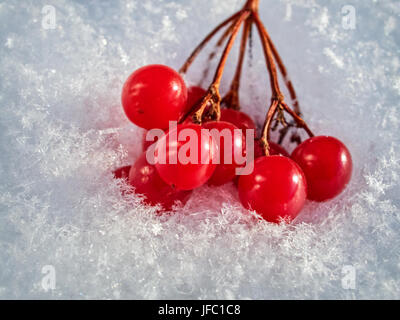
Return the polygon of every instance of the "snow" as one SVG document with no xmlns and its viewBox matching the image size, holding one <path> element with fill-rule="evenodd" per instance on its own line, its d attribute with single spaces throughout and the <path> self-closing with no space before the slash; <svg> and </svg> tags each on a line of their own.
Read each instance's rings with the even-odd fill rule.
<svg viewBox="0 0 400 320">
<path fill-rule="evenodd" d="M 186 206 L 169 215 L 158 217 L 155 208 L 144 206 L 138 196 L 121 196 L 120 188 L 127 187 L 112 178 L 111 171 L 119 166 L 131 163 L 140 153 L 141 130 L 135 127 L 124 117 L 120 103 L 120 92 L 124 80 L 135 68 L 150 63 L 162 63 L 178 68 L 193 48 L 211 28 L 242 5 L 240 0 L 180 1 L 85 1 L 45 0 L 47 1 L 0 2 L 0 298 L 69 299 L 127 299 L 193 299 L 269 299 L 288 298 L 333 299 L 400 298 L 400 103 L 400 54 L 399 1 L 352 0 L 356 21 L 355 28 L 344 28 L 342 9 L 349 1 L 280 0 L 262 0 L 260 13 L 283 58 L 296 87 L 305 118 L 315 132 L 334 136 L 342 140 L 351 150 L 355 167 L 351 184 L 337 199 L 324 203 L 308 203 L 293 225 L 275 225 L 259 220 L 241 207 L 233 185 L 196 190 Z M 261 123 L 265 113 L 268 83 L 260 46 L 254 32 L 253 60 L 245 65 L 241 99 L 243 108 Z M 207 54 L 192 66 L 186 80 L 195 84 L 200 78 Z M 237 47 L 229 60 L 222 88 L 227 89 L 237 55 Z M 53 6 L 56 14 L 55 25 L 45 17 L 43 6 Z M 49 270 L 54 269 L 54 286 L 45 285 Z"/>
</svg>

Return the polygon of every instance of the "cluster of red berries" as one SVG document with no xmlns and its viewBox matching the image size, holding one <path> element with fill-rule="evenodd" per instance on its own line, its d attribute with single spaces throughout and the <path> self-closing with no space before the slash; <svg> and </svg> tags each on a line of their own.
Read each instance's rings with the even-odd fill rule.
<svg viewBox="0 0 400 320">
<path fill-rule="evenodd" d="M 246 130 L 256 130 L 256 126 L 252 119 L 244 113 L 233 109 L 222 109 L 219 121 L 208 120 L 200 124 L 194 123 L 192 117 L 182 118 L 206 95 L 207 91 L 199 87 L 187 87 L 181 76 L 171 68 L 161 65 L 150 65 L 141 68 L 132 73 L 124 84 L 122 95 L 122 103 L 126 116 L 136 125 L 147 130 L 160 129 L 165 133 L 155 142 L 149 141 L 143 135 L 143 153 L 133 165 L 120 168 L 113 172 L 116 178 L 124 178 L 133 186 L 136 193 L 144 195 L 144 201 L 151 205 L 159 204 L 165 210 L 170 210 L 177 201 L 184 203 L 188 200 L 192 190 L 206 184 L 217 186 L 232 181 L 237 185 L 240 200 L 244 207 L 255 211 L 269 222 L 289 221 L 296 217 L 303 207 L 307 198 L 314 201 L 324 201 L 338 195 L 349 182 L 352 170 L 352 161 L 350 153 L 344 144 L 335 138 L 326 136 L 311 137 L 298 145 L 291 155 L 279 144 L 269 142 L 269 155 L 265 156 L 260 143 L 255 142 L 253 151 L 254 166 L 252 172 L 237 176 L 237 169 L 244 165 L 234 160 L 230 163 L 221 162 L 216 164 L 213 160 L 217 154 L 222 158 L 226 151 L 223 138 L 218 141 L 208 132 L 213 129 L 218 131 L 229 130 L 231 139 L 232 153 L 239 152 L 246 156 Z M 195 148 L 187 150 L 185 145 L 188 141 L 184 139 L 170 139 L 186 129 L 190 129 L 197 138 Z M 178 153 L 194 152 L 198 162 L 167 161 Z M 170 121 L 175 121 L 180 123 L 168 131 Z M 149 163 L 148 152 L 152 152 L 155 162 Z M 243 136 L 234 135 L 234 130 L 243 130 Z M 157 160 L 162 158 L 168 160 L 163 162 Z"/>
</svg>

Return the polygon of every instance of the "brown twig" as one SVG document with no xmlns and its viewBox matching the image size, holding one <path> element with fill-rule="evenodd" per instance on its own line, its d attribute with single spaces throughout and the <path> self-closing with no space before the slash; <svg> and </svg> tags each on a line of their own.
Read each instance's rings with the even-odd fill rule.
<svg viewBox="0 0 400 320">
<path fill-rule="evenodd" d="M 268 144 L 269 138 L 269 134 L 272 121 L 273 118 L 279 106 L 279 104 L 277 100 L 273 100 L 270 106 L 264 123 L 260 140 L 264 148 L 265 155 L 268 156 L 269 154 L 269 142 Z"/>
<path fill-rule="evenodd" d="M 220 117 L 220 104 L 221 98 L 219 92 L 219 88 L 223 73 L 226 62 L 235 40 L 241 25 L 245 19 L 249 16 L 250 12 L 247 10 L 243 10 L 236 21 L 232 31 L 232 33 L 227 43 L 223 52 L 216 71 L 214 77 L 213 81 L 209 88 L 208 93 L 203 99 L 200 105 L 198 110 L 194 113 L 193 118 L 194 122 L 201 123 L 202 116 L 206 106 L 210 101 L 211 103 L 209 113 L 211 118 L 218 121 Z"/>
<path fill-rule="evenodd" d="M 239 93 L 240 81 L 246 48 L 247 42 L 249 38 L 249 35 L 252 24 L 252 18 L 250 15 L 244 23 L 242 37 L 240 46 L 239 55 L 236 71 L 233 79 L 231 83 L 230 89 L 222 100 L 222 104 L 223 103 L 228 107 L 236 110 L 240 109 L 239 104 Z"/>
<path fill-rule="evenodd" d="M 298 126 L 299 127 L 305 130 L 309 136 L 309 137 L 313 137 L 314 135 L 304 120 L 285 103 L 283 101 L 281 104 L 286 112 L 288 112 L 293 118 L 296 122 Z"/>
<path fill-rule="evenodd" d="M 179 71 L 179 73 L 184 74 L 185 74 L 192 63 L 197 56 L 203 48 L 213 37 L 219 30 L 239 16 L 242 13 L 239 11 L 225 20 L 212 30 L 203 40 L 193 51 L 189 57 L 182 66 Z"/>
<path fill-rule="evenodd" d="M 271 104 L 263 127 L 261 140 L 265 147 L 265 153 L 267 156 L 269 152 L 268 147 L 269 133 L 272 120 L 276 112 L 277 108 L 281 108 L 290 114 L 294 119 L 299 127 L 303 128 L 308 134 L 311 138 L 313 134 L 303 119 L 284 102 L 284 96 L 280 90 L 275 64 L 273 60 L 273 55 L 272 51 L 266 30 L 259 17 L 258 12 L 254 12 L 253 14 L 256 25 L 259 32 L 260 37 L 264 51 L 265 56 L 270 77 L 271 88 L 272 92 Z"/>
<path fill-rule="evenodd" d="M 266 29 L 265 28 L 265 33 L 269 43 L 271 50 L 276 61 L 285 83 L 290 95 L 292 102 L 294 111 L 299 115 L 301 114 L 299 105 L 296 93 L 293 85 L 292 82 L 288 76 L 288 75 L 287 71 L 277 50 L 268 33 Z"/>
<path fill-rule="evenodd" d="M 301 116 L 301 113 L 299 104 L 295 89 L 288 75 L 287 71 L 279 54 L 271 38 L 268 33 L 267 29 L 265 27 L 265 33 L 267 37 L 272 52 L 281 74 L 284 80 L 286 86 L 289 92 L 294 111 L 298 116 Z M 278 144 L 282 143 L 290 128 L 294 127 L 295 122 L 290 122 L 279 131 L 280 135 L 279 134 Z M 295 133 L 293 133 L 291 139 L 292 142 L 296 142 L 299 144 L 301 141 L 300 137 Z"/>
<path fill-rule="evenodd" d="M 208 117 L 214 120 L 219 120 L 220 116 L 220 106 L 221 100 L 219 88 L 227 59 L 242 24 L 244 23 L 237 67 L 235 74 L 231 83 L 230 89 L 223 99 L 224 103 L 235 109 L 239 109 L 239 93 L 240 81 L 245 53 L 246 46 L 250 36 L 253 23 L 256 25 L 263 49 L 269 76 L 270 84 L 272 93 L 271 100 L 264 123 L 260 140 L 264 147 L 265 154 L 269 155 L 269 147 L 268 143 L 270 136 L 271 126 L 275 116 L 276 118 L 274 127 L 280 124 L 284 127 L 280 131 L 281 135 L 279 141 L 280 144 L 290 127 L 296 126 L 303 129 L 312 137 L 313 133 L 302 118 L 295 90 L 280 56 L 268 33 L 259 16 L 258 11 L 259 0 L 247 0 L 243 8 L 239 11 L 224 21 L 209 33 L 206 37 L 195 49 L 179 71 L 185 73 L 196 57 L 210 39 L 221 29 L 228 24 L 231 23 L 217 43 L 216 48 L 220 47 L 227 37 L 229 37 L 220 59 L 219 63 L 212 82 L 206 94 L 201 101 L 194 106 L 181 120 L 181 123 L 188 115 L 192 115 L 194 123 L 201 123 L 203 118 Z M 284 102 L 284 96 L 280 89 L 276 65 L 275 61 L 283 78 L 293 104 L 294 111 Z M 285 120 L 284 112 L 288 112 L 295 121 L 290 123 Z M 209 62 L 215 55 L 215 51 L 209 55 Z M 292 140 L 298 140 L 299 136 L 296 137 L 292 136 Z"/>
<path fill-rule="evenodd" d="M 269 74 L 270 82 L 272 93 L 271 99 L 274 100 L 283 101 L 283 94 L 282 94 L 279 86 L 276 68 L 273 58 L 271 49 L 268 41 L 266 36 L 265 29 L 259 17 L 258 12 L 254 12 L 253 15 L 254 19 L 262 44 Z"/>
<path fill-rule="evenodd" d="M 204 69 L 202 77 L 200 81 L 200 85 L 198 86 L 202 87 L 205 80 L 208 76 L 212 59 L 214 58 L 218 50 L 232 32 L 233 27 L 235 23 L 235 20 L 233 20 L 230 25 L 221 36 L 217 42 L 214 49 L 213 50 L 209 55 L 207 61 L 207 67 Z"/>
</svg>

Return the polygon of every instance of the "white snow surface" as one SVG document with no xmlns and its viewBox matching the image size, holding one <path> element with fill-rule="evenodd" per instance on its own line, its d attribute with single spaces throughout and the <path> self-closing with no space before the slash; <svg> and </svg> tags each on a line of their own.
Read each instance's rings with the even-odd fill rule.
<svg viewBox="0 0 400 320">
<path fill-rule="evenodd" d="M 112 177 L 111 171 L 121 165 L 131 164 L 140 153 L 141 130 L 127 120 L 121 108 L 120 95 L 123 82 L 134 69 L 150 63 L 160 63 L 179 68 L 192 49 L 212 27 L 240 7 L 244 1 L 234 0 L 186 1 L 134 0 L 102 1 L 26 0 L 0 1 L 0 299 L 69 299 L 337 299 L 400 298 L 400 27 L 400 3 L 395 0 L 325 0 L 261 0 L 260 13 L 285 62 L 297 90 L 305 119 L 316 133 L 336 136 L 348 146 L 353 156 L 354 168 L 351 184 L 338 198 L 325 203 L 309 203 L 292 225 L 276 225 L 260 220 L 241 207 L 233 184 L 217 188 L 203 187 L 195 191 L 187 204 L 168 215 L 157 216 L 154 208 L 143 205 L 139 196 L 123 197 L 119 189 L 127 186 Z M 254 31 L 251 63 L 246 60 L 241 93 L 242 108 L 262 123 L 270 93 L 264 61 L 258 39 Z M 189 84 L 200 79 L 210 45 L 185 78 Z M 342 7 L 350 4 L 355 8 L 356 29 L 344 29 Z M 55 29 L 43 29 L 44 5 L 54 6 L 56 14 Z M 56 280 L 54 289 L 44 286 L 43 267 L 54 266 Z M 228 87 L 238 52 L 234 47 L 223 80 L 223 90 Z M 355 271 L 355 288 L 345 286 L 347 265 Z"/>
</svg>

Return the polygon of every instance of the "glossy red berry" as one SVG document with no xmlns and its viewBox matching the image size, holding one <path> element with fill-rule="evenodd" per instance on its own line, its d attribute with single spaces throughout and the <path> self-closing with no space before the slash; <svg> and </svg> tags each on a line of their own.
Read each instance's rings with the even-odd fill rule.
<svg viewBox="0 0 400 320">
<path fill-rule="evenodd" d="M 203 88 L 196 86 L 192 86 L 188 88 L 187 105 L 187 110 L 188 110 L 203 98 L 206 94 L 206 90 L 203 89 Z"/>
<path fill-rule="evenodd" d="M 154 136 L 154 139 L 150 140 L 147 140 L 146 138 L 148 131 L 146 131 L 143 133 L 142 140 L 142 150 L 145 151 L 149 148 L 148 147 L 155 143 L 159 140 L 159 138 L 158 136 Z M 166 131 L 165 129 L 164 131 Z"/>
<path fill-rule="evenodd" d="M 334 137 L 324 136 L 317 136 L 308 139 L 301 143 L 292 153 L 292 159 L 297 162 L 304 172 L 307 179 L 308 189 L 308 199 L 316 201 L 322 201 L 330 199 L 342 192 L 350 180 L 352 172 L 352 159 L 349 151 L 343 143 Z"/>
<path fill-rule="evenodd" d="M 290 157 L 288 153 L 283 147 L 278 144 L 273 142 L 269 142 L 269 154 L 272 155 L 280 155 L 288 157 Z M 255 140 L 254 145 L 254 159 L 258 158 L 259 157 L 264 156 L 264 152 L 261 144 L 259 140 Z"/>
<path fill-rule="evenodd" d="M 153 206 L 159 204 L 166 210 L 170 210 L 177 201 L 180 201 L 184 205 L 190 197 L 191 191 L 178 191 L 164 182 L 159 175 L 154 165 L 149 164 L 146 158 L 146 152 L 144 152 L 136 161 L 132 166 L 129 175 L 129 183 L 134 187 L 135 193 L 145 195 L 144 202 Z"/>
<path fill-rule="evenodd" d="M 212 175 L 216 167 L 215 158 L 218 152 L 218 148 L 216 143 L 208 131 L 203 129 L 200 125 L 192 124 L 181 124 L 170 130 L 157 142 L 154 153 L 155 159 L 155 165 L 159 174 L 166 183 L 179 190 L 191 190 L 204 184 Z"/>
<path fill-rule="evenodd" d="M 240 157 L 245 157 L 245 138 L 240 129 L 239 129 L 231 123 L 222 121 L 211 121 L 203 124 L 203 128 L 210 130 L 211 135 L 214 137 L 219 149 L 219 162 L 211 178 L 208 180 L 208 184 L 218 186 L 226 183 L 232 180 L 236 175 L 236 168 L 240 167 L 244 165 L 244 159 L 240 159 Z"/>
<path fill-rule="evenodd" d="M 253 172 L 249 175 L 240 175 L 238 187 L 240 200 L 244 207 L 255 211 L 259 214 L 266 220 L 270 222 L 279 222 L 281 218 L 286 219 L 290 221 L 296 217 L 303 207 L 307 196 L 307 189 L 306 180 L 304 174 L 298 165 L 289 158 L 280 156 L 264 156 L 255 160 Z"/>
<path fill-rule="evenodd" d="M 256 130 L 256 126 L 253 120 L 246 114 L 240 111 L 235 110 L 231 109 L 223 109 L 222 108 L 221 113 L 220 121 L 224 121 L 229 122 L 233 124 L 240 129 L 242 129 L 245 134 L 246 129 L 251 129 Z"/>
<path fill-rule="evenodd" d="M 128 183 L 129 173 L 131 166 L 122 166 L 124 167 L 117 168 L 117 169 L 113 171 L 114 178 L 117 179 L 123 179 L 127 181 Z"/>
<path fill-rule="evenodd" d="M 270 156 L 275 155 L 279 155 L 283 156 L 290 157 L 287 151 L 281 146 L 280 145 L 273 142 L 269 142 L 269 150 Z M 264 153 L 262 146 L 259 140 L 255 138 L 254 145 L 254 159 L 265 156 Z M 241 175 L 239 175 L 234 178 L 234 181 L 235 185 L 238 185 L 238 180 L 240 176 Z"/>
<path fill-rule="evenodd" d="M 130 75 L 123 86 L 122 95 L 122 104 L 125 112 L 130 121 L 139 126 L 146 129 L 161 128 L 167 128 L 169 125 L 169 121 L 178 121 L 185 111 L 187 100 L 187 90 L 183 79 L 175 70 L 163 65 L 149 65 L 138 69 Z"/>
</svg>

